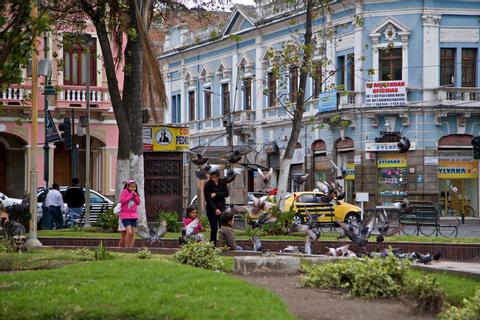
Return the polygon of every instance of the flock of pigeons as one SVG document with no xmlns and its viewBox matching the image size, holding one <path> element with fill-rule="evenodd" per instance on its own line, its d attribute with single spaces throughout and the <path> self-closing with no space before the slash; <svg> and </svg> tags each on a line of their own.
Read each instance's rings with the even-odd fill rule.
<svg viewBox="0 0 480 320">
<path fill-rule="evenodd" d="M 348 223 L 341 221 L 336 221 L 341 229 L 338 238 L 347 238 L 352 242 L 336 248 L 327 248 L 327 256 L 354 258 L 352 257 L 375 256 L 381 257 L 392 254 L 402 259 L 416 260 L 421 263 L 428 263 L 440 259 L 440 254 L 403 253 L 398 250 L 378 252 L 367 252 L 366 247 L 369 242 L 369 238 L 377 227 L 376 242 L 383 242 L 384 238 L 397 234 L 401 231 L 401 226 L 396 226 L 384 210 L 366 216 L 360 224 L 355 221 Z M 195 152 L 191 160 L 197 167 L 195 174 L 199 180 L 207 180 L 212 172 L 225 169 L 226 165 L 209 164 L 210 159 L 214 159 L 227 164 L 228 168 L 227 172 L 221 180 L 227 184 L 233 182 L 237 176 L 242 174 L 243 168 L 234 168 L 234 164 L 238 163 L 242 157 L 253 150 L 247 149 L 234 149 L 223 157 L 219 158 L 206 157 L 208 144 L 201 153 Z M 272 212 L 272 208 L 278 204 L 269 201 L 268 195 L 260 198 L 254 197 L 252 207 L 246 206 L 228 205 L 225 211 L 237 214 L 247 214 L 253 219 L 252 228 L 261 228 L 266 225 L 275 223 L 279 220 Z M 300 232 L 305 234 L 305 247 L 287 246 L 282 252 L 312 254 L 312 244 L 321 237 L 320 225 L 317 220 L 319 216 L 315 214 L 308 214 L 307 223 L 292 223 L 289 232 Z M 317 182 L 317 188 L 323 195 L 320 199 L 325 203 L 330 203 L 333 199 L 342 200 L 345 195 L 339 182 L 347 176 L 347 170 L 337 167 L 335 163 L 331 161 L 332 166 L 338 171 L 334 182 Z M 140 229 L 139 233 L 142 238 L 157 242 L 167 231 L 167 225 L 165 221 L 161 221 L 158 226 L 148 230 Z M 193 233 L 199 222 L 198 218 L 185 228 L 183 237 L 203 241 L 202 235 Z M 269 191 L 273 170 L 264 171 L 259 168 L 258 173 L 261 178 L 263 191 Z M 265 251 L 259 238 L 255 235 L 251 239 L 254 251 Z M 296 176 L 295 183 L 298 187 L 306 181 L 308 174 Z M 350 249 L 352 243 L 360 250 L 356 253 Z M 195 203 L 197 196 L 195 196 L 190 205 Z"/>
</svg>

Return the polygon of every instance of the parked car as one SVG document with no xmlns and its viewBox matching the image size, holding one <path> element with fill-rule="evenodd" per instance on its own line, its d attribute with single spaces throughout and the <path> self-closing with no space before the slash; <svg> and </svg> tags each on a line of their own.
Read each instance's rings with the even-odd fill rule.
<svg viewBox="0 0 480 320">
<path fill-rule="evenodd" d="M 91 189 L 90 190 L 90 220 L 89 218 L 91 224 L 96 222 L 98 218 L 98 214 L 103 211 L 107 210 L 113 207 L 113 202 L 105 196 Z M 37 195 L 37 220 L 40 226 L 43 212 L 46 208 L 42 207 L 47 193 L 44 188 L 39 188 Z M 61 185 L 60 190 L 65 202 L 65 194 L 67 187 Z M 84 207 L 83 214 L 85 211 Z"/>
<path fill-rule="evenodd" d="M 311 191 L 309 192 L 295 192 L 289 196 L 287 198 L 285 202 L 285 211 L 293 210 L 296 214 L 295 218 L 297 222 L 305 222 L 306 214 L 307 210 L 311 214 L 317 213 L 321 215 L 325 213 L 324 206 L 322 211 L 322 206 L 319 204 L 324 204 L 320 198 L 325 195 L 320 192 Z M 360 222 L 361 216 L 361 208 L 337 199 L 332 199 L 330 203 L 333 207 L 333 215 L 327 213 L 323 216 L 317 218 L 318 222 L 329 223 L 334 222 L 338 220 L 350 223 L 354 221 Z"/>
<path fill-rule="evenodd" d="M 2 204 L 4 207 L 8 207 L 13 205 L 16 204 L 21 204 L 23 199 L 11 198 L 7 196 L 3 193 L 0 192 L 0 200 Z"/>
</svg>

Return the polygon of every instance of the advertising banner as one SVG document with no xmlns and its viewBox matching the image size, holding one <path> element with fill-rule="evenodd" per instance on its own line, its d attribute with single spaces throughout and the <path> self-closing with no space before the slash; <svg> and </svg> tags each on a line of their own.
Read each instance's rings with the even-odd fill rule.
<svg viewBox="0 0 480 320">
<path fill-rule="evenodd" d="M 59 141 L 62 139 L 61 138 L 54 123 L 54 122 L 50 113 L 51 112 L 47 110 L 47 115 L 46 134 L 46 140 L 49 142 L 54 142 Z"/>
<path fill-rule="evenodd" d="M 403 168 L 407 167 L 407 159 L 405 155 L 397 154 L 387 154 L 389 155 L 384 155 L 380 156 L 377 160 L 377 167 L 380 168 Z"/>
<path fill-rule="evenodd" d="M 406 105 L 407 99 L 406 83 L 403 81 L 380 81 L 378 82 L 366 82 L 365 93 L 365 105 L 368 107 L 389 107 L 402 106 Z"/>
<path fill-rule="evenodd" d="M 453 162 L 439 161 L 438 164 L 438 179 L 477 179 L 478 175 L 478 162 L 474 161 L 459 162 L 457 161 Z"/>
<path fill-rule="evenodd" d="M 325 112 L 332 111 L 337 109 L 337 91 L 335 90 L 331 90 L 329 91 L 323 92 L 319 94 L 319 102 L 318 111 L 321 112 Z"/>
<path fill-rule="evenodd" d="M 345 176 L 345 180 L 354 180 L 355 178 L 355 164 L 353 163 L 347 163 L 346 167 L 347 175 Z"/>
<path fill-rule="evenodd" d="M 143 149 L 146 151 L 189 151 L 189 128 L 179 127 L 162 126 L 160 127 L 143 127 Z"/>
<path fill-rule="evenodd" d="M 399 143 L 393 142 L 394 143 L 387 142 L 389 143 L 366 143 L 365 146 L 365 151 L 370 152 L 396 152 L 400 150 L 397 145 Z M 410 146 L 409 150 L 415 150 L 416 148 L 416 142 L 411 142 L 411 146 Z"/>
</svg>

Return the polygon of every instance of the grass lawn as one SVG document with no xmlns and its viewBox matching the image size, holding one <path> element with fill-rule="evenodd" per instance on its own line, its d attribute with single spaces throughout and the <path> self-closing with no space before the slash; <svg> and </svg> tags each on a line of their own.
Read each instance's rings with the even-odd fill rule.
<svg viewBox="0 0 480 320">
<path fill-rule="evenodd" d="M 476 290 L 480 290 L 480 279 L 476 278 L 457 275 L 450 274 L 445 272 L 432 272 L 420 270 L 412 270 L 411 275 L 415 278 L 419 278 L 426 274 L 430 275 L 437 279 L 439 285 L 443 288 L 445 295 L 446 301 L 454 305 L 461 305 L 464 298 L 469 298 L 474 296 Z"/>
<path fill-rule="evenodd" d="M 293 319 L 283 302 L 275 295 L 263 289 L 253 286 L 226 274 L 199 269 L 174 263 L 168 258 L 156 255 L 151 260 L 141 260 L 130 254 L 115 254 L 113 260 L 78 262 L 55 269 L 17 272 L 4 272 L 0 280 L 0 293 L 3 297 L 0 312 L 0 319 L 172 319 Z M 65 261 L 75 260 L 71 251 L 40 250 L 34 253 L 16 254 L 0 254 L 0 263 L 8 256 L 21 259 L 24 263 L 50 255 L 52 260 Z"/>
<path fill-rule="evenodd" d="M 108 232 L 99 228 L 85 228 L 78 228 L 76 229 L 72 228 L 56 230 L 38 230 L 38 237 L 67 237 L 90 238 L 111 238 L 120 239 L 120 232 Z M 386 238 L 385 240 L 391 242 L 423 242 L 446 243 L 480 243 L 480 237 L 462 238 L 456 238 L 416 236 L 400 235 Z M 261 240 L 304 240 L 305 236 L 300 233 L 294 233 L 290 235 L 267 235 L 261 236 Z M 320 240 L 336 240 L 338 233 L 334 232 L 323 232 L 321 235 Z M 244 230 L 240 229 L 235 229 L 236 238 L 240 240 L 247 240 L 249 239 Z M 173 233 L 169 232 L 163 237 L 167 239 L 178 239 L 181 233 Z M 375 242 L 375 236 L 372 236 L 370 240 Z M 204 233 L 207 237 L 210 231 L 208 230 Z M 140 238 L 137 234 L 137 239 L 141 239 Z"/>
</svg>

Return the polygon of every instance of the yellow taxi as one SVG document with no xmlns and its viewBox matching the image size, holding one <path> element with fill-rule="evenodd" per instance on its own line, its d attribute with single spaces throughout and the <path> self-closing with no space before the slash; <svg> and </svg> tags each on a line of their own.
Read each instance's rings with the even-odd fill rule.
<svg viewBox="0 0 480 320">
<path fill-rule="evenodd" d="M 317 221 L 323 223 L 331 223 L 339 220 L 347 223 L 360 222 L 361 216 L 361 208 L 357 206 L 347 203 L 341 200 L 333 199 L 328 203 L 322 202 L 323 192 L 309 191 L 305 192 L 296 192 L 289 195 L 285 201 L 285 211 L 291 210 L 296 214 L 294 218 L 294 223 L 303 223 L 307 221 L 306 217 L 307 213 L 311 215 L 316 213 L 318 216 Z"/>
</svg>

